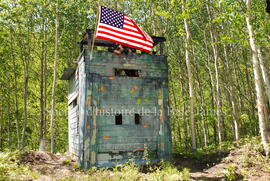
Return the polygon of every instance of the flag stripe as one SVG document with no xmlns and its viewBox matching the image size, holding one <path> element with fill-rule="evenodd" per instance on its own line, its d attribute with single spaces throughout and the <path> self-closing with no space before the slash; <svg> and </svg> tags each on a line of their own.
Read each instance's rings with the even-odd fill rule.
<svg viewBox="0 0 270 181">
<path fill-rule="evenodd" d="M 126 28 L 135 32 L 140 33 L 137 28 L 136 28 L 132 26 L 130 26 L 126 24 L 124 24 L 123 28 Z"/>
<path fill-rule="evenodd" d="M 131 22 L 132 20 L 126 15 L 124 15 L 124 19 L 125 19 Z"/>
<path fill-rule="evenodd" d="M 152 43 L 147 41 L 141 37 L 136 36 L 132 35 L 131 35 L 127 33 L 120 32 L 116 30 L 112 30 L 109 28 L 104 27 L 106 28 L 104 28 L 100 27 L 100 31 L 98 32 L 102 32 L 111 33 L 113 37 L 114 35 L 119 36 L 119 38 L 123 37 L 123 38 L 137 41 L 143 43 L 145 43 L 152 47 Z"/>
<path fill-rule="evenodd" d="M 124 14 L 124 18 L 125 22 L 124 20 L 124 25 L 127 23 L 133 26 L 137 31 L 138 32 L 143 34 L 145 38 L 149 40 L 149 41 L 153 43 L 152 38 L 146 33 L 138 26 L 137 27 L 136 23 L 125 15 Z"/>
<path fill-rule="evenodd" d="M 134 26 L 133 22 L 124 18 L 124 23 L 128 24 L 132 26 Z"/>
<path fill-rule="evenodd" d="M 122 39 L 126 41 L 131 41 L 129 42 L 135 43 L 139 45 L 145 45 L 147 47 L 151 48 L 153 47 L 150 42 L 149 42 L 142 40 L 139 41 L 139 39 L 133 38 L 129 37 L 131 38 L 126 38 L 126 35 L 125 37 L 120 35 L 121 36 L 117 35 L 116 34 L 115 32 L 105 31 L 100 30 L 98 33 L 99 35 L 103 34 L 101 35 L 106 35 L 113 36 L 117 38 Z"/>
<path fill-rule="evenodd" d="M 137 31 L 138 30 L 135 31 L 126 27 L 125 28 L 125 24 L 124 27 L 121 29 L 135 33 L 141 36 L 142 37 L 144 36 Z"/>
<path fill-rule="evenodd" d="M 120 39 L 105 35 L 97 35 L 97 37 L 95 38 L 103 39 L 117 43 L 121 44 L 125 46 L 133 48 L 144 51 L 148 53 L 150 53 L 152 50 L 153 49 L 141 46 L 137 46 L 136 44 L 128 43 Z"/>
<path fill-rule="evenodd" d="M 124 33 L 132 35 L 141 37 L 142 39 L 143 37 L 143 36 L 137 32 L 131 31 L 129 29 L 125 28 L 121 29 L 113 27 L 109 25 L 101 23 L 99 23 L 99 27 L 104 28 L 105 26 L 108 30 L 110 28 L 112 30 L 118 31 Z"/>
</svg>

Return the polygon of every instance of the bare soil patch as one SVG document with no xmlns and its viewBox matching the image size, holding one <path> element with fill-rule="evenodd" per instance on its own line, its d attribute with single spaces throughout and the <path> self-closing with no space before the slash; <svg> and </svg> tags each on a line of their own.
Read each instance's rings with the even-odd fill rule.
<svg viewBox="0 0 270 181">
<path fill-rule="evenodd" d="M 237 181 L 235 180 L 256 181 L 270 181 L 270 159 L 264 156 L 260 145 L 251 142 L 239 147 L 235 147 L 227 152 L 223 152 L 201 155 L 198 157 L 190 155 L 176 154 L 174 156 L 173 163 L 174 167 L 181 171 L 185 168 L 188 168 L 190 172 L 190 176 L 191 180 L 211 181 L 230 180 Z M 96 180 L 100 180 L 100 177 L 109 178 L 113 177 L 116 173 L 112 170 L 108 170 L 103 173 L 101 170 L 92 172 L 81 170 L 77 168 L 76 160 L 71 155 L 65 154 L 52 154 L 48 152 L 30 151 L 21 155 L 19 159 L 21 164 L 26 164 L 30 169 L 39 173 L 40 177 L 35 180 L 89 180 L 89 178 Z M 151 174 L 152 170 L 144 166 L 139 172 L 134 174 L 139 174 L 138 178 L 147 178 L 147 174 Z"/>
<path fill-rule="evenodd" d="M 61 180 L 61 179 L 65 180 L 65 178 L 72 178 L 75 180 L 83 180 L 83 178 L 86 174 L 82 172 L 78 169 L 76 167 L 76 162 L 75 158 L 70 155 L 66 154 L 53 154 L 49 152 L 33 151 L 29 151 L 21 155 L 20 160 L 24 164 L 28 165 L 31 170 L 36 171 L 41 174 L 41 177 L 36 180 Z"/>
</svg>

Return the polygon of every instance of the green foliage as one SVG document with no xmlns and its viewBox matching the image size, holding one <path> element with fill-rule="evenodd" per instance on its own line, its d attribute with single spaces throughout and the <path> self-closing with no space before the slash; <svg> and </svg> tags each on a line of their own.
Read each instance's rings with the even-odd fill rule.
<svg viewBox="0 0 270 181">
<path fill-rule="evenodd" d="M 20 152 L 17 151 L 13 152 L 5 151 L 7 152 L 0 152 L 0 180 L 21 180 L 34 179 L 39 177 L 39 174 L 36 172 L 31 171 L 27 166 L 21 165 L 18 159 Z"/>
<path fill-rule="evenodd" d="M 71 162 L 71 160 L 69 159 L 65 160 L 63 162 L 64 165 L 69 165 Z"/>
<path fill-rule="evenodd" d="M 205 162 L 213 155 L 220 152 L 225 152 L 241 145 L 245 145 L 242 149 L 238 160 L 238 166 L 242 167 L 241 175 L 249 174 L 251 168 L 258 166 L 269 172 L 269 159 L 263 155 L 263 148 L 258 137 L 250 138 L 259 134 L 255 92 L 249 44 L 245 16 L 250 13 L 256 44 L 261 47 L 262 53 L 266 61 L 270 59 L 269 53 L 270 43 L 269 37 L 270 31 L 269 27 L 270 19 L 265 10 L 265 4 L 257 0 L 253 0 L 251 12 L 246 12 L 244 1 L 223 0 L 217 1 L 205 1 L 175 0 L 159 1 L 131 0 L 123 1 L 67 0 L 63 1 L 27 0 L 19 0 L 15 1 L 3 0 L 0 4 L 0 111 L 0 152 L 7 149 L 16 150 L 20 142 L 24 119 L 24 113 L 26 109 L 26 132 L 25 149 L 39 149 L 41 106 L 41 99 L 44 103 L 44 120 L 47 124 L 44 133 L 48 146 L 50 137 L 49 126 L 51 106 L 51 96 L 53 73 L 54 42 L 56 5 L 59 9 L 59 54 L 57 74 L 55 126 L 55 141 L 56 152 L 66 152 L 68 136 L 67 113 L 67 101 L 68 83 L 60 80 L 64 68 L 77 66 L 73 62 L 79 54 L 77 43 L 86 29 L 94 28 L 95 24 L 98 4 L 119 9 L 127 14 L 150 35 L 162 36 L 166 38 L 165 50 L 168 58 L 170 99 L 170 105 L 175 114 L 170 114 L 174 152 L 185 153 L 189 156 Z M 119 165 L 112 170 L 92 168 L 85 172 L 85 180 L 190 180 L 188 169 L 179 170 L 169 162 L 162 162 L 160 166 L 153 166 L 149 164 L 152 157 L 151 150 L 145 149 L 144 156 L 150 170 L 147 174 L 142 172 L 140 168 L 131 163 L 125 166 Z M 18 161 L 19 152 L 4 151 L 0 153 L 0 180 L 14 180 L 23 179 L 28 180 L 38 178 L 40 175 Z M 185 37 L 187 33 L 184 26 L 184 19 L 188 20 L 191 37 L 191 55 L 195 102 L 195 118 L 197 151 L 191 152 L 191 141 L 189 121 L 190 114 L 189 107 L 189 94 L 187 70 L 185 62 Z M 223 142 L 218 143 L 216 104 L 216 85 L 213 45 L 218 48 L 218 66 L 220 94 L 222 106 L 222 130 Z M 235 165 L 230 165 L 225 172 L 225 180 L 234 180 L 242 178 Z M 234 119 L 239 124 L 240 142 L 234 142 Z M 232 99 L 234 97 L 238 115 L 232 111 Z M 41 75 L 44 75 L 43 92 L 43 99 L 41 95 Z M 77 180 L 75 176 L 69 176 L 61 180 Z M 70 166 L 70 160 L 63 160 L 63 166 Z M 79 172 L 78 164 L 74 164 L 73 169 Z M 211 36 L 210 31 L 214 32 L 216 39 Z M 269 62 L 265 61 L 266 67 L 270 66 Z M 211 12 L 207 12 L 207 4 Z M 204 144 L 204 136 L 208 138 Z M 44 66 L 41 70 L 42 61 Z"/>
<path fill-rule="evenodd" d="M 126 165 L 118 165 L 111 170 L 107 169 L 95 169 L 88 172 L 91 175 L 90 180 L 96 180 L 96 179 L 104 181 L 107 180 L 117 181 L 122 180 L 127 180 L 134 181 L 138 180 L 153 181 L 165 180 L 172 181 L 181 180 L 186 181 L 190 180 L 189 174 L 189 170 L 185 169 L 181 172 L 176 169 L 173 165 L 167 162 L 163 162 L 158 166 L 148 166 L 149 171 L 148 173 L 144 173 L 140 172 L 140 168 L 134 164 L 130 163 Z"/>
<path fill-rule="evenodd" d="M 225 180 L 228 181 L 232 181 L 237 180 L 239 176 L 238 175 L 236 171 L 236 167 L 234 166 L 229 166 L 225 171 Z"/>
<path fill-rule="evenodd" d="M 183 180 L 187 181 L 190 180 L 189 171 L 189 170 L 185 168 L 182 172 L 178 171 L 178 169 L 169 162 L 161 162 L 161 166 L 157 168 L 156 167 L 156 171 L 152 173 L 150 173 L 148 179 L 151 180 L 157 180 L 155 181 L 162 180 L 166 180 L 170 181 L 179 180 Z"/>
<path fill-rule="evenodd" d="M 24 116 L 24 107 L 26 108 L 26 137 L 25 144 L 28 149 L 37 149 L 39 146 L 40 108 L 40 88 L 41 82 L 40 77 L 42 72 L 40 67 L 42 59 L 44 65 L 43 86 L 44 118 L 46 123 L 45 138 L 48 138 L 50 134 L 48 130 L 51 108 L 51 97 L 53 70 L 54 36 L 54 32 L 55 26 L 54 22 L 55 16 L 55 7 L 58 1 L 53 1 L 49 2 L 40 0 L 30 1 L 20 0 L 15 2 L 1 1 L 0 6 L 1 27 L 0 40 L 4 43 L 0 45 L 1 66 L 0 75 L 9 78 L 0 80 L 2 86 L 6 88 L 0 90 L 1 94 L 7 103 L 4 109 L 5 116 L 1 118 L 1 122 L 0 127 L 10 127 L 1 136 L 1 142 L 0 151 L 4 147 L 17 148 L 16 115 L 15 104 L 14 100 L 17 95 L 18 104 L 18 127 L 20 133 L 22 131 Z M 67 105 L 66 101 L 67 89 L 67 82 L 59 81 L 65 67 L 74 66 L 73 61 L 79 55 L 79 49 L 76 43 L 81 37 L 84 30 L 91 27 L 95 21 L 93 4 L 91 2 L 68 0 L 70 1 L 61 1 L 58 5 L 60 10 L 59 14 L 60 20 L 59 30 L 60 34 L 59 46 L 59 55 L 57 75 L 56 100 L 55 127 L 57 128 L 55 132 L 56 147 L 56 151 L 61 152 L 65 152 L 67 147 Z M 24 84 L 28 85 L 26 102 L 28 103 L 24 106 Z M 25 62 L 29 61 L 28 81 L 26 81 L 25 74 L 27 70 Z M 17 90 L 13 89 L 16 85 Z"/>
<path fill-rule="evenodd" d="M 0 2 L 0 61 L 1 65 L 0 72 L 1 117 L 0 124 L 0 150 L 7 148 L 14 149 L 18 148 L 18 139 L 21 135 L 24 119 L 24 107 L 26 111 L 26 149 L 39 149 L 41 98 L 44 102 L 46 129 L 44 133 L 49 146 L 49 125 L 51 106 L 51 92 L 52 88 L 55 22 L 55 6 L 59 7 L 59 56 L 57 74 L 55 127 L 55 142 L 56 152 L 67 152 L 68 129 L 67 122 L 67 101 L 68 83 L 59 80 L 64 68 L 76 66 L 73 62 L 79 54 L 79 48 L 76 43 L 81 37 L 85 30 L 94 28 L 95 24 L 98 5 L 103 5 L 123 11 L 128 15 L 149 34 L 159 36 L 164 36 L 166 40 L 165 48 L 168 59 L 169 74 L 170 106 L 177 113 L 171 115 L 172 138 L 175 152 L 190 152 L 189 101 L 189 95 L 187 71 L 185 61 L 185 38 L 186 34 L 183 21 L 186 17 L 190 25 L 192 52 L 191 56 L 194 81 L 195 110 L 203 109 L 200 113 L 195 111 L 195 116 L 198 151 L 216 149 L 218 145 L 217 137 L 215 82 L 212 44 L 218 46 L 218 66 L 222 107 L 222 128 L 224 139 L 219 147 L 227 147 L 234 139 L 234 128 L 233 121 L 235 117 L 232 110 L 230 95 L 234 96 L 239 115 L 238 123 L 241 137 L 258 135 L 258 121 L 256 112 L 255 91 L 253 83 L 253 76 L 250 58 L 251 58 L 245 19 L 247 13 L 251 13 L 251 22 L 254 29 L 256 42 L 261 48 L 265 60 L 269 60 L 269 29 L 270 19 L 265 12 L 265 4 L 258 1 L 253 1 L 251 12 L 246 12 L 244 2 L 228 0 L 216 1 L 191 1 L 187 0 L 147 1 L 143 0 L 125 1 L 118 1 L 70 0 L 61 1 L 29 0 L 10 1 L 6 0 Z M 41 96 L 41 64 L 42 60 L 44 64 L 43 100 Z M 207 144 L 204 143 L 203 120 L 206 126 Z M 216 39 L 212 41 L 210 34 L 211 29 L 216 35 Z M 30 62 L 28 73 L 26 77 L 26 61 Z M 17 134 L 16 121 L 18 117 L 18 136 Z M 210 6 L 211 14 L 207 10 L 206 5 Z M 24 105 L 24 94 L 28 103 Z M 25 84 L 29 88 L 24 92 Z M 269 67 L 269 62 L 266 62 L 266 67 Z M 14 101 L 17 97 L 17 105 Z"/>
</svg>

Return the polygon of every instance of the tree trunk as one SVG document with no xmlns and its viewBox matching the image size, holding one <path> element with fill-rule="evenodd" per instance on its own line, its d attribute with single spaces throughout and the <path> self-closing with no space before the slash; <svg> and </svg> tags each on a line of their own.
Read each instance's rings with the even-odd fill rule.
<svg viewBox="0 0 270 181">
<path fill-rule="evenodd" d="M 45 147 L 44 132 L 44 91 L 43 93 L 44 89 L 43 87 L 44 81 L 44 77 L 43 79 L 44 71 L 44 66 L 43 68 L 44 60 L 43 62 L 44 56 L 44 47 L 42 44 L 42 54 L 40 64 L 40 123 L 39 138 L 40 142 L 39 149 L 41 151 L 45 151 L 46 148 Z"/>
<path fill-rule="evenodd" d="M 181 127 L 179 119 L 178 120 L 178 115 L 175 115 L 174 120 L 175 120 L 172 125 L 172 130 L 176 131 L 176 129 L 177 129 L 179 138 L 179 145 L 181 145 Z M 173 98 L 173 104 L 173 109 L 177 109 L 177 103 L 175 89 L 173 82 L 172 81 L 171 87 Z M 169 73 L 169 79 L 172 80 L 172 75 L 170 70 Z M 178 142 L 176 135 L 175 137 L 175 142 Z M 172 109 L 171 105 L 172 106 L 171 104 L 170 109 L 171 107 Z M 175 122 L 176 120 L 176 124 Z M 177 128 L 175 127 L 177 126 Z"/>
<path fill-rule="evenodd" d="M 257 48 L 258 58 L 259 62 L 262 75 L 263 80 L 264 82 L 266 94 L 268 98 L 268 102 L 270 102 L 270 88 L 269 79 L 267 73 L 268 72 L 266 67 L 264 61 L 261 51 L 260 47 L 259 46 L 255 47 Z"/>
<path fill-rule="evenodd" d="M 22 136 L 21 145 L 21 149 L 24 149 L 25 145 L 25 135 L 27 123 L 27 107 L 28 91 L 28 63 L 26 62 L 24 73 L 24 97 L 23 95 L 24 103 L 24 120 L 23 125 Z"/>
<path fill-rule="evenodd" d="M 233 90 L 232 86 L 230 86 L 230 92 L 229 92 L 232 109 L 233 115 L 234 120 L 233 118 L 234 127 L 233 125 L 234 131 L 235 142 L 236 140 L 237 142 L 238 145 L 239 137 L 239 123 L 238 125 L 239 119 L 239 111 L 236 104 L 235 98 L 234 94 L 235 96 L 234 88 Z"/>
<path fill-rule="evenodd" d="M 221 114 L 221 109 L 220 96 L 219 79 L 218 62 L 219 57 L 218 52 L 218 48 L 216 44 L 214 43 L 217 41 L 217 37 L 213 29 L 212 24 L 212 16 L 210 8 L 208 4 L 207 2 L 208 22 L 209 20 L 210 30 L 211 45 L 213 50 L 214 58 L 215 73 L 216 83 L 216 104 L 217 108 L 216 113 L 217 121 L 218 133 L 218 137 L 219 143 L 222 142 L 223 138 L 222 135 L 222 131 Z"/>
<path fill-rule="evenodd" d="M 29 78 L 28 73 L 29 69 L 30 51 L 31 50 L 30 43 L 30 26 L 28 29 L 28 41 L 27 39 L 28 45 L 28 50 L 27 55 L 23 55 L 24 50 L 24 47 L 21 47 L 21 57 L 26 57 L 21 59 L 25 60 L 24 61 L 24 118 L 22 134 L 21 143 L 21 149 L 24 149 L 25 145 L 25 139 L 27 123 L 27 109 L 28 91 L 28 82 Z"/>
<path fill-rule="evenodd" d="M 45 49 L 44 60 L 44 134 L 43 132 L 45 140 L 47 137 L 47 120 L 49 115 L 48 112 L 49 114 L 47 107 L 47 70 L 48 72 L 47 67 L 47 52 Z M 45 34 L 45 40 L 47 40 L 47 31 Z"/>
<path fill-rule="evenodd" d="M 55 27 L 55 46 L 54 63 L 53 81 L 52 94 L 52 102 L 51 119 L 50 123 L 51 139 L 51 151 L 53 154 L 55 149 L 54 140 L 54 125 L 55 107 L 55 93 L 57 70 L 58 51 L 58 22 L 59 24 L 58 15 L 58 7 L 56 7 Z"/>
<path fill-rule="evenodd" d="M 182 80 L 181 70 L 180 67 L 180 62 L 179 64 L 179 79 L 181 94 L 182 95 L 181 98 L 181 102 L 183 103 L 182 108 L 183 125 L 184 129 L 184 139 L 185 147 L 185 151 L 188 152 L 188 129 L 186 117 L 186 108 L 184 98 L 184 92 L 185 92 Z"/>
<path fill-rule="evenodd" d="M 172 127 L 172 132 L 175 132 L 174 137 L 173 135 L 175 146 L 173 146 L 173 149 L 175 149 L 178 144 L 181 145 L 181 140 L 182 140 L 181 136 L 181 132 L 180 117 L 178 114 L 174 114 L 173 118 L 172 119 L 174 120 L 171 125 Z M 177 106 L 176 100 L 174 87 L 172 82 L 171 88 L 172 86 L 172 90 L 174 106 L 171 105 L 170 107 L 170 111 L 176 109 L 177 109 L 177 108 L 176 104 Z"/>
<path fill-rule="evenodd" d="M 238 125 L 239 119 L 239 111 L 236 103 L 235 96 L 236 95 L 234 87 L 232 86 L 233 82 L 234 81 L 229 81 L 231 82 L 227 82 L 227 86 L 225 87 L 229 87 L 229 95 L 231 103 L 232 111 L 234 119 L 233 118 L 234 137 L 236 142 L 237 140 L 237 144 L 238 144 L 239 138 L 239 123 Z M 231 71 L 229 65 L 229 61 L 227 55 L 227 48 L 224 44 L 224 56 L 226 68 L 226 77 L 228 77 L 228 80 L 233 80 L 233 78 L 231 76 Z"/>
<path fill-rule="evenodd" d="M 184 139 L 185 147 L 185 151 L 188 152 L 188 124 L 186 118 L 186 106 L 184 98 L 185 95 L 184 95 L 186 91 L 185 92 L 184 87 L 182 79 L 183 79 L 181 74 L 181 70 L 180 68 L 181 66 L 179 61 L 179 79 L 181 94 L 182 95 L 181 98 L 181 102 L 183 103 L 182 110 L 183 123 L 184 129 Z"/>
<path fill-rule="evenodd" d="M 246 18 L 247 27 L 249 35 L 250 45 L 252 52 L 252 58 L 254 77 L 255 81 L 255 85 L 257 100 L 258 113 L 259 121 L 259 125 L 262 142 L 266 155 L 269 155 L 269 147 L 268 143 L 269 143 L 267 130 L 266 123 L 268 120 L 268 114 L 266 104 L 264 99 L 264 95 L 262 83 L 260 76 L 260 66 L 258 58 L 258 54 L 257 51 L 253 34 L 253 29 L 251 24 L 250 23 L 250 16 L 251 4 L 251 0 L 246 0 L 247 13 Z"/>
<path fill-rule="evenodd" d="M 17 69 L 15 57 L 14 53 L 13 40 L 13 32 L 11 28 L 10 29 L 10 47 L 12 63 L 13 73 L 13 82 L 14 98 L 15 117 L 16 126 L 17 140 L 17 148 L 19 149 L 21 147 L 20 142 L 20 136 L 19 119 L 18 104 L 17 87 L 17 72 L 16 74 Z"/>
<path fill-rule="evenodd" d="M 207 125 L 205 121 L 205 117 L 204 102 L 204 98 L 202 92 L 202 90 L 200 90 L 201 94 L 200 96 L 201 98 L 201 113 L 200 111 L 202 124 L 203 129 L 204 141 L 204 146 L 207 147 L 208 143 L 208 136 L 207 129 Z M 200 84 L 199 86 L 201 87 Z"/>
<path fill-rule="evenodd" d="M 44 19 L 43 17 L 42 31 L 41 35 L 42 41 L 41 55 L 40 62 L 40 121 L 39 138 L 39 142 L 40 140 L 39 147 L 39 151 L 46 151 L 46 141 L 44 135 L 45 130 L 44 129 L 45 125 L 44 127 L 44 68 L 45 50 L 45 45 L 44 26 Z"/>
<path fill-rule="evenodd" d="M 8 118 L 8 143 L 10 149 L 12 144 L 11 139 L 11 115 L 10 106 L 11 108 L 10 103 L 10 94 L 8 94 L 8 102 L 7 100 L 8 104 L 7 106 L 8 106 L 7 110 Z M 8 89 L 11 89 L 10 84 L 11 83 L 8 83 L 9 87 L 8 85 Z"/>
<path fill-rule="evenodd" d="M 201 104 L 200 109 L 198 113 L 200 113 L 201 119 L 201 123 L 202 121 L 201 125 L 203 129 L 204 144 L 205 148 L 206 146 L 207 148 L 208 140 L 207 125 L 205 121 L 205 113 L 204 104 L 205 106 L 203 91 L 203 85 L 202 85 L 199 73 L 198 66 L 195 66 L 196 70 L 196 75 L 195 73 L 197 79 L 198 85 L 198 90 L 199 90 L 198 94 L 200 98 L 201 102 Z"/>
<path fill-rule="evenodd" d="M 183 103 L 182 111 L 183 117 L 184 131 L 184 137 L 185 147 L 185 151 L 188 152 L 188 126 L 186 118 L 186 107 L 184 101 Z"/>
<path fill-rule="evenodd" d="M 195 129 L 194 112 L 194 103 L 193 86 L 193 78 L 191 70 L 190 53 L 190 35 L 189 26 L 187 18 L 184 18 L 184 22 L 186 34 L 185 45 L 185 53 L 187 70 L 188 74 L 189 88 L 190 106 L 190 126 L 191 132 L 192 146 L 192 150 L 195 151 L 196 149 L 196 136 Z"/>
<path fill-rule="evenodd" d="M 215 100 L 214 99 L 215 95 L 214 88 L 214 81 L 210 65 L 210 53 L 209 53 L 207 45 L 206 32 L 204 32 L 204 42 L 207 55 L 207 59 L 206 68 L 207 68 L 210 81 L 209 80 L 210 87 L 211 103 L 211 107 L 213 112 L 215 110 L 215 106 L 214 104 Z M 214 138 L 214 142 L 216 146 L 217 144 L 217 134 L 216 125 L 216 121 L 214 118 L 213 124 Z"/>
<path fill-rule="evenodd" d="M 244 52 L 245 49 L 243 49 L 243 56 L 245 64 L 245 70 L 246 80 L 248 85 L 248 89 L 250 100 L 249 99 L 251 110 L 249 111 L 248 112 L 250 116 L 249 115 L 250 124 L 249 126 L 250 130 L 254 130 L 253 135 L 258 135 L 258 128 L 257 124 L 254 124 L 253 121 L 257 119 L 255 113 L 256 113 L 255 102 L 256 102 L 255 97 L 253 92 L 254 88 L 252 86 L 251 81 L 250 74 L 248 70 L 248 68 L 249 68 L 246 60 L 248 60 L 247 56 L 245 55 L 247 54 L 245 50 Z"/>
</svg>

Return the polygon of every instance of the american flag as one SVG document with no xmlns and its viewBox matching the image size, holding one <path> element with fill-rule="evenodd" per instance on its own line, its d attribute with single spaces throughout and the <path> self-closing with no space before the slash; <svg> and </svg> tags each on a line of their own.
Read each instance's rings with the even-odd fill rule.
<svg viewBox="0 0 270 181">
<path fill-rule="evenodd" d="M 122 45 L 125 46 L 143 51 L 149 53 L 152 51 L 153 45 L 153 41 L 151 37 L 145 32 L 131 19 L 126 15 L 120 12 L 101 6 L 100 9 L 99 18 L 96 35 L 96 38 L 111 41 Z"/>
</svg>

